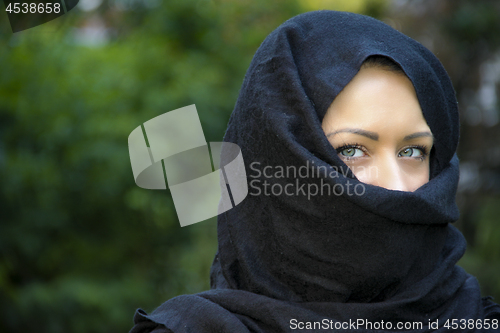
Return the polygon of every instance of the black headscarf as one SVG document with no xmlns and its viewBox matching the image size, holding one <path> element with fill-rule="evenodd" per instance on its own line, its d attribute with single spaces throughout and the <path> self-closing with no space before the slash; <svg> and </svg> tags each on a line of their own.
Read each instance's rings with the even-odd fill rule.
<svg viewBox="0 0 500 333">
<path fill-rule="evenodd" d="M 211 275 L 212 290 L 194 295 L 179 296 L 165 303 L 149 315 L 140 310 L 136 314 L 134 332 L 226 332 L 278 332 L 303 331 L 314 332 L 342 330 L 348 332 L 395 331 L 398 324 L 422 323 L 422 329 L 414 326 L 409 332 L 449 332 L 443 325 L 449 320 L 500 318 L 499 306 L 481 297 L 477 280 L 455 264 L 463 255 L 466 245 L 463 235 L 449 223 L 459 219 L 455 200 L 458 178 L 458 160 L 455 153 L 459 136 L 458 110 L 454 90 L 446 71 L 436 57 L 419 43 L 381 22 L 369 17 L 345 12 L 318 11 L 303 14 L 288 20 L 267 37 L 256 53 L 248 70 L 224 138 L 240 147 L 244 158 L 250 193 L 242 203 L 218 217 L 219 249 L 213 264 Z M 333 100 L 358 72 L 365 59 L 373 55 L 385 56 L 399 64 L 413 84 L 425 118 L 434 136 L 434 146 L 430 156 L 431 170 L 430 181 L 413 192 L 397 191 L 360 183 L 340 159 L 322 130 L 322 119 Z M 461 332 L 488 332 L 468 326 Z M 428 326 L 437 321 L 439 328 Z M 321 196 L 313 193 L 322 188 Z M 302 171 L 291 175 L 293 169 Z"/>
</svg>

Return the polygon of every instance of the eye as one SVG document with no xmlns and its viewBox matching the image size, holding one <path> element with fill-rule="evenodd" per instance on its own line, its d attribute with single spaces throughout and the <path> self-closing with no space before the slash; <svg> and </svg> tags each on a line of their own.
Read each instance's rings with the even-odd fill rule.
<svg viewBox="0 0 500 333">
<path fill-rule="evenodd" d="M 401 151 L 400 151 L 398 156 L 403 157 L 417 157 L 419 158 L 424 156 L 424 153 L 422 149 L 414 147 L 408 147 L 410 148 L 406 148 Z"/>
<path fill-rule="evenodd" d="M 359 148 L 353 147 L 347 147 L 345 148 L 341 148 L 338 150 L 338 154 L 349 158 L 353 158 L 360 157 L 364 156 L 364 152 Z"/>
</svg>

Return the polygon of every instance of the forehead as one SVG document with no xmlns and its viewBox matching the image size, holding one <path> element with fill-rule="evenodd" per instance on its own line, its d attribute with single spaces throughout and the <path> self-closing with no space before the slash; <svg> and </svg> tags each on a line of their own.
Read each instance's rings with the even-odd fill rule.
<svg viewBox="0 0 500 333">
<path fill-rule="evenodd" d="M 404 75 L 376 67 L 362 68 L 359 72 L 351 81 L 337 96 L 330 106 L 323 120 L 323 124 L 332 128 L 337 128 L 341 126 L 361 126 L 365 128 L 374 128 L 380 130 L 395 130 L 402 127 L 410 129 L 415 128 L 419 130 L 429 130 L 411 81 Z"/>
</svg>

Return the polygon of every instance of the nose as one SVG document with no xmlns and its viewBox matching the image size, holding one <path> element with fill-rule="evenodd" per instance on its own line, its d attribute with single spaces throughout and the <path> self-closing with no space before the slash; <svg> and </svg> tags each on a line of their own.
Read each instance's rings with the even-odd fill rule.
<svg viewBox="0 0 500 333">
<path fill-rule="evenodd" d="M 407 191 L 411 191 L 410 185 L 408 182 L 407 175 L 405 175 L 398 162 L 396 157 L 392 158 L 384 158 L 374 165 L 374 170 L 370 174 L 370 178 L 368 181 L 368 183 L 388 189 L 392 190 Z"/>
</svg>

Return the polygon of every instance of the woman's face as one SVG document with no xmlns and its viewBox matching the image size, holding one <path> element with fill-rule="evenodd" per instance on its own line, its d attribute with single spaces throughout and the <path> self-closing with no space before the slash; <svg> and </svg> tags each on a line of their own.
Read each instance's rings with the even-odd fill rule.
<svg viewBox="0 0 500 333">
<path fill-rule="evenodd" d="M 329 141 L 336 150 L 340 158 L 345 162 L 360 181 L 393 190 L 413 191 L 429 181 L 429 153 L 433 145 L 433 136 L 424 118 L 412 83 L 404 74 L 377 67 L 363 67 L 349 84 L 340 92 L 328 109 L 322 123 L 322 127 Z"/>
</svg>

